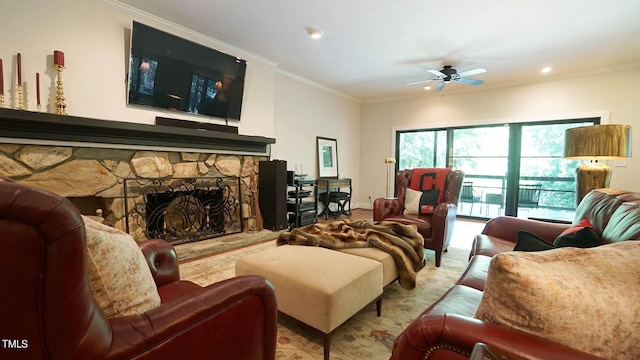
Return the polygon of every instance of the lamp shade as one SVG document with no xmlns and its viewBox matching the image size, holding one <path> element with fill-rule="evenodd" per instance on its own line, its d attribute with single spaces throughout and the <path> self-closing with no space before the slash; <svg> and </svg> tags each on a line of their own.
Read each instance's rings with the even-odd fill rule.
<svg viewBox="0 0 640 360">
<path fill-rule="evenodd" d="M 564 158 L 577 160 L 584 159 L 611 159 L 631 157 L 631 129 L 629 125 L 607 124 L 572 128 L 565 130 L 565 139 Z"/>
</svg>

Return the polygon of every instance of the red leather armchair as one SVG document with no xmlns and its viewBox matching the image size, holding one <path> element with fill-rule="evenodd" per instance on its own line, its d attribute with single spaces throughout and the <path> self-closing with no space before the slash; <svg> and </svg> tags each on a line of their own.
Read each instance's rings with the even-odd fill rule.
<svg viewBox="0 0 640 360">
<path fill-rule="evenodd" d="M 446 179 L 443 201 L 437 205 L 433 216 L 423 216 L 404 214 L 404 206 L 406 190 L 409 186 L 413 169 L 399 171 L 396 176 L 397 198 L 377 198 L 373 205 L 373 221 L 379 221 L 384 220 L 397 222 L 410 225 L 416 225 L 420 234 L 424 237 L 424 247 L 431 250 L 435 251 L 435 266 L 440 267 L 442 254 L 447 248 L 450 243 L 452 230 L 457 214 L 457 206 L 464 177 L 464 172 L 460 170 L 451 170 Z"/>
<path fill-rule="evenodd" d="M 274 359 L 277 328 L 277 306 L 273 287 L 263 278 L 255 276 L 237 277 L 205 287 L 180 279 L 175 252 L 169 244 L 160 240 L 149 241 L 141 247 L 148 260 L 163 304 L 143 314 L 107 319 L 89 291 L 85 257 L 86 246 L 83 220 L 77 210 L 67 199 L 45 191 L 17 184 L 9 180 L 0 178 L 0 282 L 2 289 L 0 300 L 0 358 L 13 359 Z"/>
</svg>

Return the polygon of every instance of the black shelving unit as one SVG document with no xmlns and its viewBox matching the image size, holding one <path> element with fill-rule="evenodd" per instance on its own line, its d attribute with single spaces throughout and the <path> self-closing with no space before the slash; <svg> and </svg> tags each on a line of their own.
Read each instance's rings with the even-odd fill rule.
<svg viewBox="0 0 640 360">
<path fill-rule="evenodd" d="M 294 228 L 315 223 L 318 221 L 317 209 L 318 200 L 317 181 L 313 179 L 297 177 L 293 177 L 292 181 L 288 185 L 287 202 L 288 220 L 290 228 Z"/>
</svg>

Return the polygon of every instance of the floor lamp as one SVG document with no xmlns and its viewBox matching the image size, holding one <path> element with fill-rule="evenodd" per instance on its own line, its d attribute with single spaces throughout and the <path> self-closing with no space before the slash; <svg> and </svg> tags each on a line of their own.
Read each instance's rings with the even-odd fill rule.
<svg viewBox="0 0 640 360">
<path fill-rule="evenodd" d="M 389 176 L 389 172 L 390 174 L 389 168 L 396 162 L 394 157 L 388 156 L 387 158 L 386 156 L 384 163 L 385 163 L 387 167 L 386 186 L 386 197 L 388 198 L 392 196 L 390 195 L 389 194 L 389 182 L 390 184 Z"/>
<path fill-rule="evenodd" d="M 591 160 L 591 162 L 581 164 L 576 170 L 576 205 L 578 205 L 584 196 L 593 189 L 609 187 L 611 178 L 611 168 L 606 164 L 597 160 L 610 160 L 631 157 L 631 130 L 629 125 L 607 124 L 570 128 L 565 131 L 565 139 L 564 158 L 575 160 Z"/>
</svg>

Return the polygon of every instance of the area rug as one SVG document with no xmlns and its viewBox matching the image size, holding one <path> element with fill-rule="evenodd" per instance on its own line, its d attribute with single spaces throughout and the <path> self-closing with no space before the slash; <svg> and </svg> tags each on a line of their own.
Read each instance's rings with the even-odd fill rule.
<svg viewBox="0 0 640 360">
<path fill-rule="evenodd" d="M 180 263 L 195 260 L 233 250 L 242 248 L 277 238 L 282 231 L 277 231 L 263 230 L 256 232 L 243 232 L 223 236 L 174 246 Z"/>
<path fill-rule="evenodd" d="M 389 359 L 393 343 L 397 335 L 415 318 L 442 295 L 457 281 L 468 261 L 469 249 L 452 247 L 443 255 L 441 268 L 434 267 L 434 252 L 426 250 L 427 266 L 418 273 L 416 289 L 406 291 L 396 281 L 385 288 L 382 303 L 382 316 L 377 318 L 374 304 L 368 306 L 333 332 L 331 343 L 331 360 Z M 260 252 L 276 246 L 274 241 L 268 241 L 260 244 L 181 264 L 180 269 L 182 278 L 190 280 L 201 285 L 206 285 L 235 276 L 235 260 L 247 255 Z M 278 326 L 276 359 L 291 360 L 323 359 L 322 336 L 317 332 L 301 325 L 292 319 L 281 317 Z"/>
</svg>

